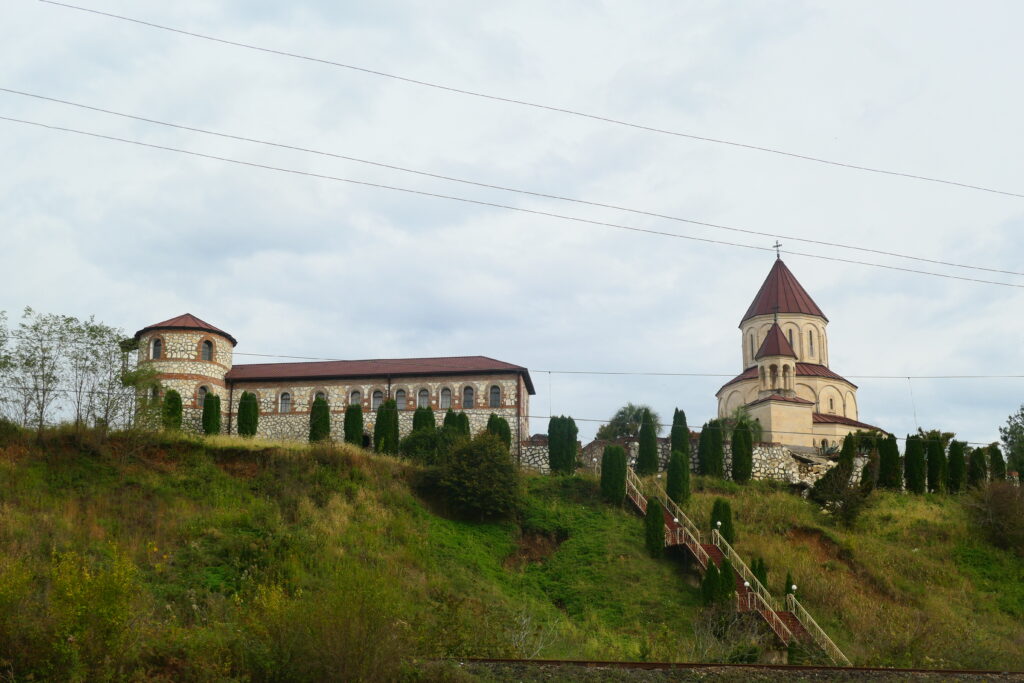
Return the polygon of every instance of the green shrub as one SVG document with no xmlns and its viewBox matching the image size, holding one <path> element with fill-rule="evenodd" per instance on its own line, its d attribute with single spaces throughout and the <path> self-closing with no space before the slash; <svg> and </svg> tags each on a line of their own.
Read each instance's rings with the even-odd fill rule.
<svg viewBox="0 0 1024 683">
<path fill-rule="evenodd" d="M 450 427 L 454 429 L 458 429 L 459 427 L 458 423 L 459 419 L 457 415 L 453 409 L 448 408 L 445 414 L 443 421 L 443 426 Z"/>
<path fill-rule="evenodd" d="M 493 413 L 489 417 L 487 425 L 487 431 L 498 436 L 508 449 L 511 447 L 512 436 L 510 426 L 507 420 Z"/>
<path fill-rule="evenodd" d="M 246 391 L 243 392 L 238 405 L 237 426 L 239 435 L 249 437 L 254 436 L 257 432 L 259 416 L 259 408 L 257 396 L 253 393 Z"/>
<path fill-rule="evenodd" d="M 768 567 L 766 562 L 762 557 L 758 556 L 753 559 L 750 566 L 751 571 L 760 583 L 763 586 L 768 587 Z"/>
<path fill-rule="evenodd" d="M 691 450 L 690 439 L 690 434 L 684 410 L 674 409 L 673 420 L 670 435 L 670 452 L 679 452 L 683 455 L 685 460 L 688 462 Z"/>
<path fill-rule="evenodd" d="M 690 475 L 689 458 L 679 451 L 673 451 L 670 458 L 667 471 L 666 492 L 669 498 L 680 505 L 685 505 L 690 499 Z"/>
<path fill-rule="evenodd" d="M 950 443 L 948 461 L 948 472 L 947 489 L 949 493 L 957 494 L 963 491 L 966 483 L 965 443 L 955 440 Z"/>
<path fill-rule="evenodd" d="M 344 418 L 344 439 L 346 443 L 362 446 L 364 427 L 362 406 L 358 404 L 352 404 L 347 407 Z"/>
<path fill-rule="evenodd" d="M 520 486 L 519 473 L 508 451 L 498 437 L 485 431 L 460 445 L 443 462 L 438 480 L 438 486 L 446 503 L 452 512 L 463 517 L 481 520 L 509 517 L 518 508 L 520 497 Z"/>
<path fill-rule="evenodd" d="M 651 557 L 658 558 L 663 556 L 665 544 L 665 528 L 663 507 L 657 499 L 649 498 L 647 502 L 647 508 L 645 516 L 645 545 Z"/>
<path fill-rule="evenodd" d="M 718 568 L 713 561 L 709 561 L 703 578 L 701 582 L 701 597 L 704 605 L 710 606 L 718 602 L 721 592 L 720 584 L 721 582 L 721 575 Z"/>
<path fill-rule="evenodd" d="M 994 443 L 988 446 L 989 467 L 990 477 L 992 481 L 1001 481 L 1006 479 L 1006 465 L 1001 451 L 998 444 Z"/>
<path fill-rule="evenodd" d="M 752 475 L 753 461 L 753 437 L 747 424 L 740 422 L 736 427 L 732 436 L 732 480 L 741 483 L 749 482 Z"/>
<path fill-rule="evenodd" d="M 784 594 L 787 595 L 794 593 L 793 589 L 794 583 L 793 577 L 789 571 L 787 571 L 784 587 Z"/>
<path fill-rule="evenodd" d="M 639 433 L 639 450 L 635 469 L 638 475 L 644 476 L 656 473 L 659 468 L 658 448 L 656 426 L 653 421 L 650 411 L 644 409 L 642 417 L 642 421 Z"/>
<path fill-rule="evenodd" d="M 1024 488 L 1005 481 L 993 481 L 974 490 L 967 502 L 974 521 L 989 541 L 1000 548 L 1013 551 L 1024 558 Z"/>
<path fill-rule="evenodd" d="M 867 460 L 862 469 L 860 483 L 860 493 L 865 496 L 869 495 L 874 491 L 877 486 L 880 472 L 880 455 L 877 448 L 872 448 L 867 456 Z"/>
<path fill-rule="evenodd" d="M 718 601 L 722 603 L 727 603 L 733 599 L 736 593 L 736 575 L 731 561 L 727 558 L 723 558 L 720 570 Z"/>
<path fill-rule="evenodd" d="M 915 435 L 908 435 L 906 442 L 906 450 L 904 458 L 904 473 L 907 492 L 921 494 L 925 493 L 926 479 L 924 446 L 919 436 Z"/>
<path fill-rule="evenodd" d="M 713 504 L 710 522 L 710 528 L 713 530 L 717 529 L 721 535 L 730 545 L 735 542 L 736 534 L 734 529 L 730 502 L 721 498 L 716 498 Z M 721 522 L 720 527 L 718 522 Z"/>
<path fill-rule="evenodd" d="M 626 488 L 627 456 L 623 447 L 616 445 L 605 446 L 602 456 L 600 486 L 602 497 L 608 502 L 620 506 L 625 498 Z"/>
<path fill-rule="evenodd" d="M 902 475 L 900 469 L 900 458 L 897 440 L 893 434 L 879 441 L 879 470 L 878 487 L 891 490 L 902 490 Z"/>
<path fill-rule="evenodd" d="M 220 397 L 214 394 L 207 394 L 203 402 L 202 419 L 202 428 L 205 435 L 214 435 L 220 433 L 221 414 L 220 407 Z"/>
<path fill-rule="evenodd" d="M 852 434 L 848 434 L 844 439 L 837 463 L 814 483 L 809 493 L 810 499 L 827 509 L 833 510 L 839 507 L 849 488 L 851 477 L 853 473 L 854 461 L 857 451 L 857 438 Z"/>
<path fill-rule="evenodd" d="M 574 421 L 571 417 L 561 416 L 554 416 L 549 420 L 548 435 L 548 446 L 549 466 L 553 474 L 572 474 L 576 468 L 577 446 L 577 437 L 578 431 Z"/>
<path fill-rule="evenodd" d="M 390 399 L 383 402 L 377 412 L 374 430 L 374 447 L 376 452 L 390 454 L 397 454 L 399 445 L 399 429 L 397 405 L 394 400 Z"/>
<path fill-rule="evenodd" d="M 312 443 L 324 441 L 330 439 L 331 434 L 330 413 L 329 405 L 324 397 L 316 397 L 313 402 L 310 413 L 309 436 L 309 441 Z"/>
<path fill-rule="evenodd" d="M 180 395 L 175 389 L 170 389 L 164 394 L 161 415 L 163 429 L 173 430 L 177 430 L 181 429 L 182 423 L 182 400 Z"/>
<path fill-rule="evenodd" d="M 430 407 L 417 407 L 414 412 L 413 417 L 413 431 L 423 429 L 436 429 L 436 424 L 434 412 Z"/>
<path fill-rule="evenodd" d="M 468 437 L 471 436 L 471 427 L 468 415 L 465 412 L 461 411 L 457 415 L 457 421 L 458 427 L 462 434 Z"/>
<path fill-rule="evenodd" d="M 988 468 L 985 448 L 975 448 L 970 450 L 968 460 L 967 476 L 968 486 L 974 488 L 982 485 L 988 480 Z"/>
<path fill-rule="evenodd" d="M 930 438 L 927 442 L 926 450 L 927 458 L 927 483 L 929 491 L 935 493 L 941 492 L 945 490 L 945 477 L 947 470 L 946 459 L 942 442 L 934 438 Z"/>
</svg>

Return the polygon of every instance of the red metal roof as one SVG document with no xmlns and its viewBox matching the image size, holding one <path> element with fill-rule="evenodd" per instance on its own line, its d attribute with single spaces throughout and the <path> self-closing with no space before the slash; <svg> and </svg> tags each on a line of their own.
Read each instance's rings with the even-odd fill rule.
<svg viewBox="0 0 1024 683">
<path fill-rule="evenodd" d="M 804 376 L 817 376 L 840 380 L 845 382 L 856 388 L 858 387 L 840 375 L 832 371 L 827 366 L 815 364 L 797 362 L 795 374 L 797 377 Z M 749 368 L 724 384 L 718 391 L 730 385 L 748 379 L 756 379 L 758 375 L 757 365 Z"/>
<path fill-rule="evenodd" d="M 164 321 L 147 326 L 136 332 L 133 338 L 137 339 L 144 333 L 151 330 L 166 329 L 173 329 L 214 332 L 230 340 L 233 346 L 237 346 L 237 341 L 228 333 L 215 327 L 191 314 L 187 313 Z"/>
<path fill-rule="evenodd" d="M 781 259 L 777 259 L 761 287 L 741 321 L 760 315 L 770 315 L 774 313 L 799 313 L 823 317 L 827 322 L 827 318 Z"/>
<path fill-rule="evenodd" d="M 527 368 L 482 356 L 355 360 L 248 364 L 236 365 L 227 373 L 226 378 L 230 382 L 280 380 L 360 378 L 497 373 L 514 373 L 522 375 L 529 394 L 534 396 L 535 390 Z"/>
<path fill-rule="evenodd" d="M 812 413 L 812 422 L 820 424 L 840 424 L 857 427 L 862 429 L 871 430 L 876 430 L 885 433 L 881 428 L 842 416 L 828 414 Z"/>
<path fill-rule="evenodd" d="M 813 405 L 815 402 L 797 397 L 789 397 L 778 394 L 772 394 L 770 396 L 753 401 L 747 405 L 752 405 L 763 402 L 770 401 L 780 401 L 784 402 L 808 405 Z"/>
<path fill-rule="evenodd" d="M 780 327 L 777 323 L 773 323 L 755 356 L 755 359 L 760 359 L 767 356 L 786 356 L 795 358 L 797 357 L 790 343 Z"/>
</svg>

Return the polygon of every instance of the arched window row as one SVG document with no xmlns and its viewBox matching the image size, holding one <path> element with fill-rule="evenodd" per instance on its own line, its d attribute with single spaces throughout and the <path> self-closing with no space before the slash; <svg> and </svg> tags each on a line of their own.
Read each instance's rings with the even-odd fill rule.
<svg viewBox="0 0 1024 683">
<path fill-rule="evenodd" d="M 476 388 L 470 385 L 464 385 L 461 389 L 461 406 L 457 406 L 453 399 L 457 396 L 456 389 L 449 387 L 442 387 L 437 394 L 437 407 L 441 410 L 456 409 L 460 407 L 464 410 L 477 408 L 476 401 Z M 293 391 L 284 391 L 276 395 L 276 411 L 284 413 L 293 412 L 297 407 Z M 489 386 L 486 394 L 488 407 L 494 409 L 502 407 L 503 395 L 501 387 L 495 384 Z M 422 408 L 432 408 L 431 391 L 426 388 L 420 388 L 415 393 L 416 406 Z M 369 408 L 374 411 L 379 410 L 385 399 L 385 392 L 381 389 L 374 389 L 369 395 Z M 409 392 L 405 389 L 394 389 L 393 396 L 399 410 L 408 410 Z M 326 388 L 318 388 L 306 395 L 310 408 L 316 399 L 323 399 L 330 402 L 329 394 Z M 363 395 L 361 390 L 355 389 L 348 394 L 348 405 L 362 405 Z M 199 389 L 203 397 L 209 390 L 204 386 Z M 201 405 L 202 397 L 197 392 L 197 402 Z M 259 396 L 260 390 L 252 389 Z"/>
</svg>

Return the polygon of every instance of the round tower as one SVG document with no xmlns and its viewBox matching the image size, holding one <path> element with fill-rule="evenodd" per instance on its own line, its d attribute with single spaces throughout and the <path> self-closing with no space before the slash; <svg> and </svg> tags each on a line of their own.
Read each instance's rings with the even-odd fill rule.
<svg viewBox="0 0 1024 683">
<path fill-rule="evenodd" d="M 145 327 L 134 334 L 139 344 L 139 362 L 149 364 L 154 368 L 163 391 L 174 389 L 181 395 L 183 408 L 183 427 L 201 431 L 202 406 L 207 395 L 221 396 L 222 425 L 227 425 L 224 416 L 228 408 L 225 376 L 232 369 L 233 349 L 237 342 L 231 335 L 190 314 L 186 313 L 171 319 Z"/>
</svg>

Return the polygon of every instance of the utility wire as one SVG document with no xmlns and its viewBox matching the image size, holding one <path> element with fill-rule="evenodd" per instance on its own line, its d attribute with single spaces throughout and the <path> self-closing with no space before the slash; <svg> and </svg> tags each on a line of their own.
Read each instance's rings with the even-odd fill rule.
<svg viewBox="0 0 1024 683">
<path fill-rule="evenodd" d="M 179 124 L 15 89 L 0 87 L 0 92 L 47 101 L 156 125 L 228 139 L 349 161 L 447 181 L 530 196 L 616 210 L 714 229 L 858 251 L 875 254 L 958 268 L 1004 274 L 1024 276 L 1024 272 L 963 264 L 867 247 L 742 228 L 675 216 L 634 208 L 477 181 L 310 148 Z"/>
<path fill-rule="evenodd" d="M 1001 190 L 979 185 L 910 173 L 889 170 L 822 158 L 764 146 L 670 130 L 576 110 L 455 87 L 344 63 L 207 35 L 116 14 L 51 0 L 38 0 L 43 3 L 89 13 L 218 43 L 325 65 L 337 67 L 398 81 L 452 93 L 554 112 L 640 130 L 760 152 L 844 168 L 941 184 L 1013 197 L 1024 197 L 1021 193 Z"/>
<path fill-rule="evenodd" d="M 586 224 L 648 234 L 761 251 L 777 251 L 772 248 L 681 234 L 571 216 L 545 211 L 530 209 L 492 202 L 334 176 L 241 160 L 91 132 L 0 115 L 0 120 L 144 147 L 272 171 L 418 195 L 501 209 Z M 782 249 L 782 253 L 829 261 L 874 267 L 883 269 L 1019 289 L 1024 289 L 1024 285 L 920 270 L 898 266 L 875 263 Z"/>
</svg>

